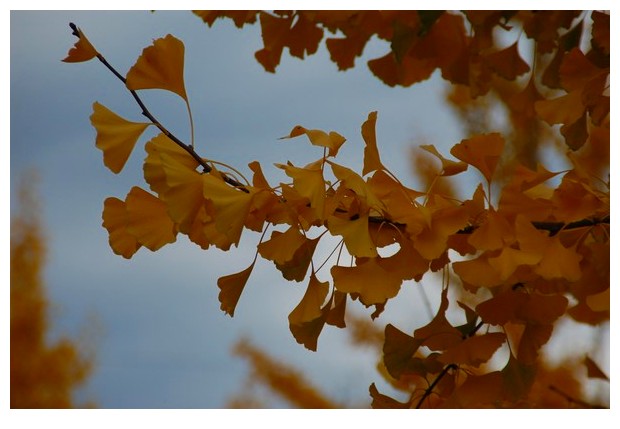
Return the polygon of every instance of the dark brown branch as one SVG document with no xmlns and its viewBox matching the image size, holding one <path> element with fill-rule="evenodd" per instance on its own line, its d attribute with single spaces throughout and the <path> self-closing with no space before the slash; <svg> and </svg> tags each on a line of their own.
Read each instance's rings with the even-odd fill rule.
<svg viewBox="0 0 620 429">
<path fill-rule="evenodd" d="M 135 100 L 142 110 L 142 115 L 149 119 L 163 134 L 184 150 L 202 167 L 204 172 L 209 173 L 213 168 L 197 154 L 192 146 L 184 143 L 166 128 L 153 116 L 135 90 L 127 88 Z M 105 65 L 114 75 L 126 85 L 126 78 L 119 73 L 100 53 L 97 53 L 97 57 L 101 63 Z M 227 183 L 247 193 L 249 192 L 242 183 L 223 174 L 222 175 L 222 179 Z M 69 24 L 72 30 L 72 34 L 79 38 L 80 35 L 74 22 Z"/>
<path fill-rule="evenodd" d="M 459 368 L 456 364 L 450 364 L 445 367 L 429 387 L 425 391 L 423 395 L 416 405 L 416 409 L 419 409 L 423 403 L 430 395 L 435 387 L 450 370 Z"/>
</svg>

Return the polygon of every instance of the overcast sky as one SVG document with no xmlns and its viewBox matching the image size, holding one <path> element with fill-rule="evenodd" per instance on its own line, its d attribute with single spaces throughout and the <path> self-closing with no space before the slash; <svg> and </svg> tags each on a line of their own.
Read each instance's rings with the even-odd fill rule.
<svg viewBox="0 0 620 429">
<path fill-rule="evenodd" d="M 296 343 L 289 331 L 287 316 L 305 292 L 306 282 L 289 284 L 267 260 L 258 262 L 232 319 L 219 309 L 217 278 L 246 268 L 252 260 L 258 236 L 244 233 L 239 248 L 226 253 L 215 250 L 203 251 L 180 235 L 176 242 L 154 253 L 142 248 L 130 261 L 111 253 L 106 230 L 100 225 L 103 200 L 110 195 L 123 199 L 134 184 L 147 189 L 142 176 L 143 149 L 139 144 L 121 174 L 115 175 L 103 165 L 101 152 L 94 147 L 95 133 L 88 120 L 95 100 L 128 119 L 141 121 L 140 112 L 123 85 L 96 60 L 71 65 L 61 61 L 75 41 L 68 24 L 74 21 L 99 51 L 123 74 L 152 40 L 170 33 L 185 42 L 185 82 L 195 121 L 196 149 L 202 156 L 224 162 L 248 173 L 247 164 L 258 159 L 272 184 L 285 179 L 272 163 L 304 164 L 321 157 L 321 151 L 300 139 L 279 141 L 296 124 L 340 133 L 348 139 L 338 158 L 339 162 L 360 172 L 364 145 L 359 129 L 370 111 L 378 111 L 377 136 L 383 162 L 414 188 L 409 152 L 412 145 L 434 143 L 444 154 L 464 137 L 452 114 L 442 104 L 444 87 L 438 77 L 410 88 L 389 88 L 372 76 L 365 61 L 383 55 L 389 48 L 386 43 L 371 42 L 354 69 L 339 73 L 322 44 L 317 54 L 301 61 L 284 53 L 276 74 L 266 73 L 254 58 L 254 52 L 262 47 L 258 25 L 238 30 L 230 20 L 218 21 L 211 29 L 190 12 L 51 12 L 11 12 L 10 48 L 10 187 L 12 204 L 18 184 L 36 173 L 49 253 L 45 276 L 52 305 L 54 332 L 87 337 L 95 353 L 95 370 L 80 397 L 105 408 L 219 408 L 243 389 L 248 365 L 230 352 L 233 344 L 243 336 L 275 357 L 298 366 L 322 390 L 345 405 L 369 406 L 368 386 L 374 381 L 380 391 L 390 392 L 374 368 L 376 357 L 373 352 L 350 348 L 347 333 L 327 325 L 320 338 L 317 353 L 310 352 Z M 189 135 L 185 105 L 171 94 L 144 94 L 152 113 L 186 142 Z M 406 331 L 429 321 L 423 306 L 412 312 L 406 304 L 422 300 L 420 293 L 407 283 L 398 299 L 389 304 L 379 323 L 392 322 Z M 428 296 L 435 303 L 440 292 L 435 288 Z"/>
</svg>

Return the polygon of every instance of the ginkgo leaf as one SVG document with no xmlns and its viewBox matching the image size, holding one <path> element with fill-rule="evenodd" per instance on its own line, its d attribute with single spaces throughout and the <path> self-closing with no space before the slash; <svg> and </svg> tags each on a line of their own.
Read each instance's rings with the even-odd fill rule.
<svg viewBox="0 0 620 429">
<path fill-rule="evenodd" d="M 415 367 L 412 360 L 416 352 L 423 342 L 423 340 L 416 339 L 406 334 L 390 324 L 387 324 L 385 328 L 385 338 L 383 348 L 383 362 L 389 374 L 396 379 L 399 379 L 402 374 L 407 372 L 411 372 Z"/>
<path fill-rule="evenodd" d="M 577 281 L 581 276 L 580 262 L 583 256 L 577 252 L 575 247 L 566 248 L 561 242 L 559 236 L 555 236 L 550 239 L 549 244 L 545 249 L 543 257 L 538 264 L 534 271 L 546 279 L 563 278 L 570 282 Z"/>
<path fill-rule="evenodd" d="M 517 351 L 517 359 L 524 364 L 531 365 L 537 361 L 541 347 L 547 343 L 551 336 L 553 329 L 553 325 L 545 325 L 533 324 L 527 323 L 521 338 Z"/>
<path fill-rule="evenodd" d="M 442 166 L 441 176 L 450 176 L 458 174 L 468 169 L 468 164 L 462 161 L 460 162 L 449 160 L 442 156 L 437 150 L 434 145 L 420 145 L 420 148 L 432 154 L 438 158 L 441 162 Z"/>
<path fill-rule="evenodd" d="M 364 154 L 364 163 L 362 173 L 364 175 L 376 170 L 385 170 L 385 168 L 381 162 L 376 140 L 376 129 L 377 111 L 369 113 L 367 120 L 362 124 L 361 132 L 365 143 Z"/>
<path fill-rule="evenodd" d="M 297 14 L 297 20 L 290 30 L 287 39 L 287 44 L 291 55 L 303 59 L 305 54 L 311 55 L 315 53 L 323 36 L 323 29 L 318 26 L 308 18 L 308 13 L 304 11 L 299 11 Z"/>
<path fill-rule="evenodd" d="M 129 233 L 127 229 L 127 225 L 128 217 L 125 202 L 117 198 L 109 197 L 104 202 L 104 207 L 102 216 L 104 228 L 108 231 L 109 237 L 109 242 L 110 246 L 115 253 L 128 259 L 132 257 L 141 246 L 141 245 L 133 234 Z"/>
<path fill-rule="evenodd" d="M 462 341 L 462 335 L 459 330 L 450 324 L 445 315 L 446 310 L 448 309 L 449 303 L 447 295 L 447 288 L 442 291 L 440 306 L 435 316 L 431 322 L 424 326 L 415 330 L 414 334 L 414 338 L 422 341 L 423 345 L 434 351 L 442 351 L 455 346 Z"/>
<path fill-rule="evenodd" d="M 410 408 L 409 402 L 403 403 L 396 400 L 386 395 L 381 394 L 376 387 L 374 381 L 369 388 L 369 392 L 372 399 L 371 406 L 374 409 L 406 409 Z"/>
<path fill-rule="evenodd" d="M 486 62 L 494 72 L 503 78 L 509 80 L 515 80 L 517 76 L 519 76 L 529 71 L 530 69 L 529 65 L 521 58 L 518 48 L 518 41 L 508 47 L 500 51 L 492 53 L 485 57 Z"/>
<path fill-rule="evenodd" d="M 502 154 L 505 142 L 501 134 L 496 133 L 485 134 L 477 135 L 469 139 L 463 140 L 452 148 L 450 153 L 457 158 L 475 167 L 481 172 L 488 182 L 490 182 L 497 165 Z"/>
<path fill-rule="evenodd" d="M 174 223 L 170 218 L 167 212 L 166 204 L 156 197 L 142 189 L 134 186 L 127 195 L 125 200 L 127 216 L 127 231 L 137 238 L 140 244 L 152 251 L 155 251 L 167 244 L 176 241 L 176 228 Z"/>
<path fill-rule="evenodd" d="M 354 66 L 355 58 L 362 55 L 364 47 L 368 39 L 366 36 L 358 35 L 347 35 L 347 37 L 341 38 L 327 38 L 325 43 L 330 55 L 331 60 L 337 64 L 340 71 L 345 70 Z"/>
<path fill-rule="evenodd" d="M 234 312 L 244 288 L 254 267 L 255 262 L 251 262 L 253 263 L 247 268 L 237 273 L 232 274 L 220 277 L 217 282 L 218 287 L 220 288 L 220 292 L 218 298 L 221 304 L 221 310 L 232 317 L 234 316 Z"/>
<path fill-rule="evenodd" d="M 212 201 L 215 208 L 215 223 L 217 230 L 226 235 L 231 242 L 238 245 L 245 222 L 250 210 L 255 190 L 250 187 L 246 187 L 246 193 L 227 184 L 220 178 L 216 177 L 212 174 L 202 174 L 204 198 Z"/>
<path fill-rule="evenodd" d="M 370 235 L 368 224 L 368 214 L 363 214 L 354 220 L 346 219 L 336 216 L 329 216 L 327 226 L 332 235 L 339 235 L 343 237 L 347 249 L 351 255 L 358 257 L 374 257 L 378 255 L 376 246 Z"/>
<path fill-rule="evenodd" d="M 608 287 L 602 292 L 595 294 L 587 296 L 586 301 L 587 306 L 592 310 L 597 312 L 610 311 L 610 288 Z"/>
<path fill-rule="evenodd" d="M 62 60 L 64 62 L 82 62 L 87 61 L 97 56 L 99 54 L 96 50 L 80 29 L 74 26 L 73 25 L 74 33 L 78 38 L 78 40 L 74 45 L 69 51 L 67 57 Z"/>
<path fill-rule="evenodd" d="M 295 253 L 308 239 L 295 227 L 291 227 L 283 233 L 278 231 L 273 232 L 270 239 L 261 243 L 257 247 L 258 251 L 263 258 L 273 261 L 277 264 L 283 264 L 293 259 Z"/>
<path fill-rule="evenodd" d="M 170 188 L 166 179 L 166 173 L 162 164 L 161 154 L 166 154 L 166 160 L 173 160 L 173 164 L 180 164 L 191 170 L 196 170 L 198 163 L 188 152 L 175 143 L 163 133 L 160 133 L 145 144 L 145 149 L 147 153 L 143 166 L 144 178 L 149 185 L 152 191 L 160 195 L 164 194 Z"/>
<path fill-rule="evenodd" d="M 471 337 L 467 338 L 461 342 L 445 351 L 438 359 L 445 364 L 453 363 L 459 365 L 469 365 L 474 367 L 478 367 L 489 360 L 504 342 L 506 338 L 505 334 L 496 332 Z"/>
<path fill-rule="evenodd" d="M 145 48 L 135 64 L 131 68 L 127 74 L 126 79 L 126 87 L 131 90 L 150 89 L 161 89 L 170 91 L 177 94 L 187 101 L 187 96 L 184 84 L 184 53 L 185 49 L 183 43 L 172 35 L 169 34 L 163 38 L 156 39 L 151 46 Z"/>
<path fill-rule="evenodd" d="M 389 299 L 397 295 L 403 280 L 398 276 L 393 273 L 386 271 L 379 263 L 378 258 L 362 258 L 357 260 L 357 265 L 352 267 L 338 266 L 332 266 L 331 271 L 332 277 L 334 281 L 334 287 L 341 292 L 359 294 L 361 302 L 366 306 L 385 303 Z"/>
<path fill-rule="evenodd" d="M 293 178 L 293 185 L 300 195 L 309 199 L 311 208 L 318 219 L 324 219 L 325 195 L 325 183 L 322 170 L 321 165 L 317 163 L 309 165 L 303 168 L 288 163 L 288 165 L 276 164 L 276 166 L 283 169 L 289 177 Z"/>
<path fill-rule="evenodd" d="M 310 141 L 312 145 L 328 148 L 329 149 L 328 156 L 332 157 L 336 156 L 341 146 L 345 143 L 346 139 L 336 132 L 332 131 L 328 133 L 324 131 L 315 129 L 307 129 L 300 125 L 296 125 L 291 131 L 288 136 L 280 137 L 280 139 L 285 139 L 294 138 L 301 135 L 306 135 Z"/>
<path fill-rule="evenodd" d="M 93 105 L 93 113 L 90 117 L 91 122 L 97 131 L 96 142 L 96 147 L 103 151 L 104 164 L 114 173 L 118 173 L 122 170 L 130 155 L 138 139 L 145 130 L 152 123 L 139 123 L 129 121 L 117 115 L 96 101 Z"/>
<path fill-rule="evenodd" d="M 298 343 L 303 345 L 310 350 L 316 351 L 317 347 L 318 338 L 326 321 L 327 314 L 329 307 L 323 305 L 329 291 L 329 282 L 320 282 L 312 272 L 307 289 L 302 299 L 292 312 L 288 316 L 290 330 Z"/>
<path fill-rule="evenodd" d="M 346 310 L 347 294 L 336 290 L 334 290 L 332 296 L 330 307 L 329 311 L 326 318 L 326 323 L 340 328 L 346 328 L 345 316 Z"/>
<path fill-rule="evenodd" d="M 575 90 L 556 98 L 548 100 L 540 100 L 535 103 L 535 109 L 540 118 L 550 125 L 561 124 L 573 124 L 582 116 L 585 110 L 585 106 L 582 102 L 582 90 Z"/>
<path fill-rule="evenodd" d="M 482 250 L 496 250 L 510 244 L 514 241 L 514 234 L 513 229 L 507 219 L 493 209 L 489 209 L 485 222 L 476 229 L 469 237 L 468 242 L 477 249 Z"/>
</svg>

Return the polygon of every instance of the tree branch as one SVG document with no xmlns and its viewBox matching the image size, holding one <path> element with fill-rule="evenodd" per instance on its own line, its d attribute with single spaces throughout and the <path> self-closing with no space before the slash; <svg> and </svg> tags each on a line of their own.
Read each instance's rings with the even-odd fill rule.
<svg viewBox="0 0 620 429">
<path fill-rule="evenodd" d="M 178 138 L 160 123 L 152 114 L 148 109 L 135 90 L 127 88 L 135 100 L 142 110 L 142 115 L 149 119 L 163 134 L 188 153 L 203 169 L 205 173 L 212 171 L 212 167 L 201 157 L 197 154 L 192 146 L 186 144 Z M 126 78 L 122 75 L 97 51 L 97 59 L 120 80 L 126 85 Z M 249 194 L 249 192 L 242 183 L 223 174 L 220 177 L 227 183 Z M 70 28 L 73 30 L 72 34 L 79 38 L 81 37 L 74 23 L 69 23 Z"/>
</svg>

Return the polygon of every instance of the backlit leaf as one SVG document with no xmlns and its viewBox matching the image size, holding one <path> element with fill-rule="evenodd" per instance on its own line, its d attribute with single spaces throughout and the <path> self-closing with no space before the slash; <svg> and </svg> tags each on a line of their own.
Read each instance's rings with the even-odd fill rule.
<svg viewBox="0 0 620 429">
<path fill-rule="evenodd" d="M 509 80 L 513 80 L 517 77 L 529 71 L 530 67 L 521 57 L 518 50 L 518 42 L 515 43 L 500 51 L 488 55 L 485 59 L 493 71 L 503 78 Z"/>
<path fill-rule="evenodd" d="M 140 136 L 151 123 L 138 123 L 129 121 L 117 115 L 96 101 L 93 105 L 93 113 L 90 118 L 92 124 L 95 128 L 97 132 L 96 141 L 96 145 L 103 153 L 104 163 L 113 173 L 119 173 L 123 168 Z"/>
<path fill-rule="evenodd" d="M 344 219 L 340 217 L 334 216 L 329 217 L 327 226 L 332 235 L 339 235 L 343 237 L 347 249 L 351 255 L 358 257 L 374 257 L 378 255 L 376 246 L 371 238 L 368 225 L 368 215 L 364 214 L 354 220 Z"/>
<path fill-rule="evenodd" d="M 145 48 L 135 64 L 131 68 L 127 74 L 126 79 L 126 87 L 131 90 L 150 89 L 161 89 L 170 91 L 177 94 L 187 101 L 187 96 L 184 84 L 184 47 L 183 43 L 172 35 L 169 34 L 163 38 L 156 39 L 151 46 Z"/>
<path fill-rule="evenodd" d="M 582 90 L 575 90 L 556 98 L 548 100 L 540 100 L 535 103 L 535 109 L 540 118 L 550 125 L 561 124 L 573 124 L 583 115 L 585 108 L 582 102 Z"/>
<path fill-rule="evenodd" d="M 234 312 L 240 297 L 252 271 L 254 266 L 254 262 L 248 267 L 240 272 L 220 277 L 217 282 L 218 287 L 220 288 L 220 292 L 218 298 L 221 304 L 221 308 L 224 312 L 232 317 L 234 316 Z"/>
<path fill-rule="evenodd" d="M 452 148 L 450 152 L 452 155 L 476 168 L 481 172 L 488 182 L 490 182 L 504 148 L 505 141 L 501 135 L 496 133 L 478 135 L 471 138 L 463 140 Z"/>
</svg>

